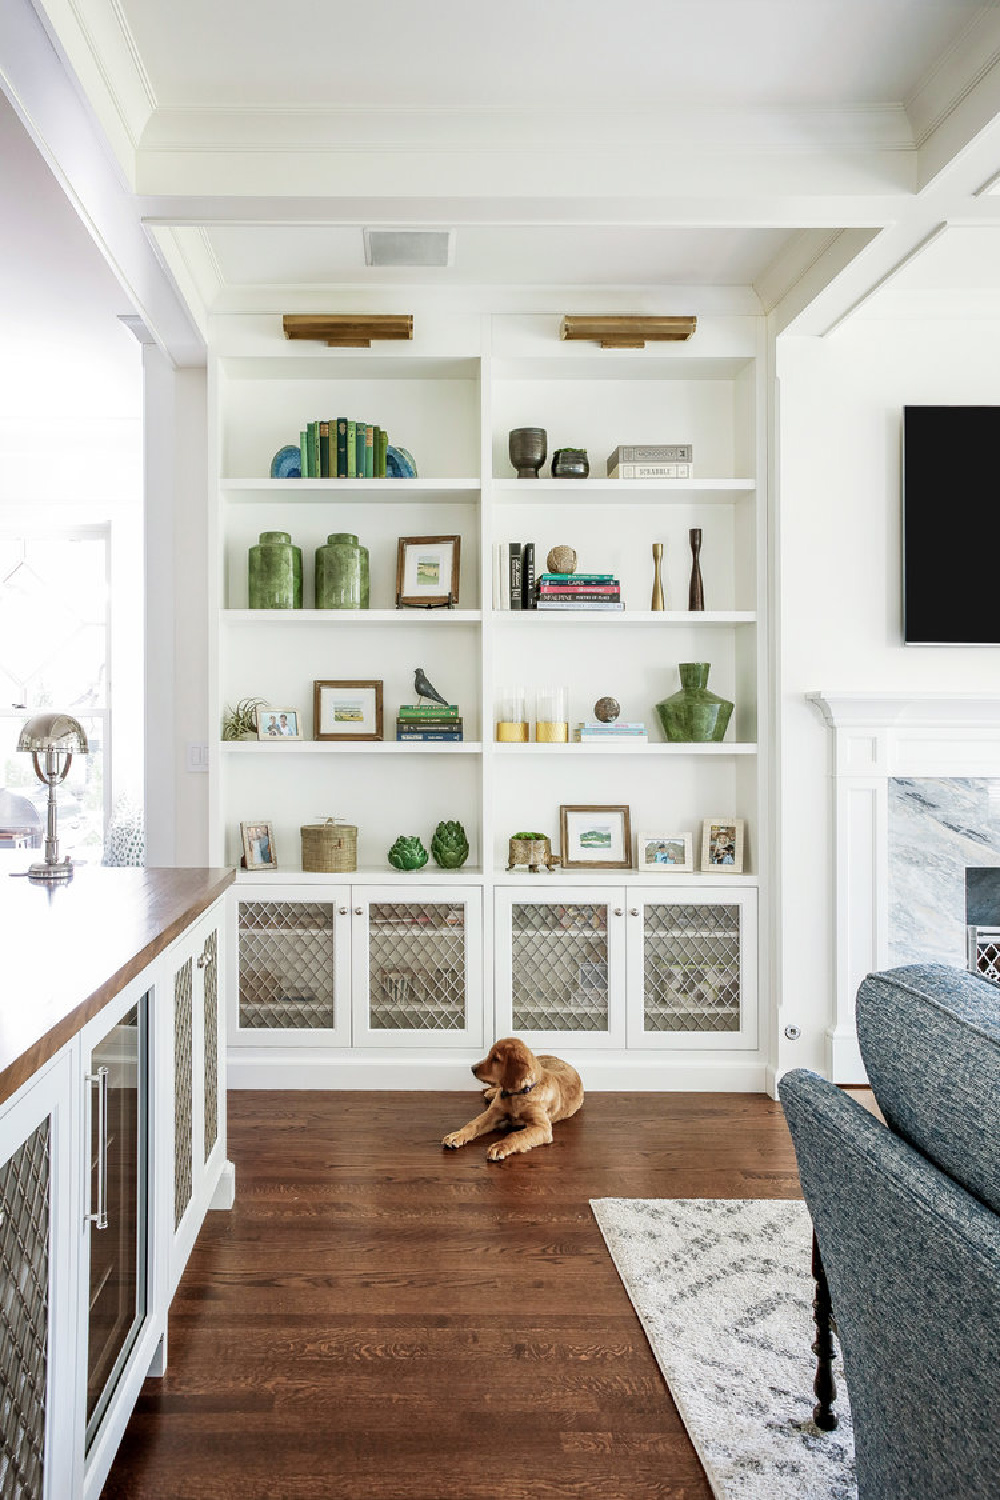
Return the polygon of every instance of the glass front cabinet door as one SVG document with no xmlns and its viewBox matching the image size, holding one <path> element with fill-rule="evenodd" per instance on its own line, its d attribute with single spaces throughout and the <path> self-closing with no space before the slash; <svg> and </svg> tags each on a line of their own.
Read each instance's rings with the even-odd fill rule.
<svg viewBox="0 0 1000 1500">
<path fill-rule="evenodd" d="M 629 1047 L 706 1049 L 753 1049 L 757 1040 L 757 894 L 755 889 L 707 889 L 696 886 L 672 889 L 661 896 L 642 887 L 628 889 L 627 1034 Z"/>
<path fill-rule="evenodd" d="M 496 1005 L 498 1037 L 513 1033 L 525 1038 L 533 1049 L 554 1052 L 571 1036 L 574 1047 L 622 1047 L 625 1041 L 625 892 L 623 888 L 549 888 L 542 892 L 502 888 L 497 891 Z"/>
<path fill-rule="evenodd" d="M 398 886 L 355 887 L 352 914 L 354 1044 L 364 1046 L 480 1047 L 483 1043 L 482 952 L 482 888 L 431 886 L 415 880 L 412 895 Z"/>
</svg>

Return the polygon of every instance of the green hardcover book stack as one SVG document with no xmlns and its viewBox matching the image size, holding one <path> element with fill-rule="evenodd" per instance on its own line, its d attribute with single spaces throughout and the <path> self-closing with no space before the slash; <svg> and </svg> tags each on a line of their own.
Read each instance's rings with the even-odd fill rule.
<svg viewBox="0 0 1000 1500">
<path fill-rule="evenodd" d="M 365 423 L 355 419 L 340 418 L 312 421 L 300 431 L 299 444 L 301 477 L 310 479 L 331 477 L 357 479 L 387 477 L 389 439 L 387 431 L 377 425 Z"/>
</svg>

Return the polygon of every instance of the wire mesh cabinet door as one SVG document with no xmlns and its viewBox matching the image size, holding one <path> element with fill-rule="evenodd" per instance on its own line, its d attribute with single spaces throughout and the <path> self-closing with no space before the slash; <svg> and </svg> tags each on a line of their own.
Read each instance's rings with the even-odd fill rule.
<svg viewBox="0 0 1000 1500">
<path fill-rule="evenodd" d="M 234 889 L 236 920 L 230 924 L 236 941 L 230 971 L 235 975 L 229 1019 L 228 1043 L 235 1047 L 310 1047 L 318 1043 L 347 1047 L 351 1041 L 350 964 L 351 937 L 350 888 L 346 885 L 261 886 L 240 882 Z"/>
<path fill-rule="evenodd" d="M 673 887 L 668 894 L 652 895 L 647 888 L 631 887 L 628 891 L 628 1046 L 687 1049 L 747 1049 L 757 1046 L 757 892 L 732 888 L 709 890 L 696 887 Z"/>
<path fill-rule="evenodd" d="M 498 1036 L 514 1033 L 524 1038 L 533 1049 L 557 1051 L 571 1036 L 574 1047 L 623 1047 L 625 1040 L 625 889 L 621 887 L 547 887 L 544 893 L 501 887 L 496 892 L 496 1011 Z"/>
<path fill-rule="evenodd" d="M 479 1047 L 483 1044 L 482 888 L 431 886 L 415 882 L 412 895 L 396 886 L 354 888 L 352 945 L 355 1046 Z"/>
<path fill-rule="evenodd" d="M 25 1500 L 60 1500 L 74 1493 L 82 1465 L 82 1432 L 77 1433 L 73 1416 L 78 1342 L 76 1320 L 69 1311 L 76 1288 L 75 1259 L 79 1243 L 76 1215 L 78 1191 L 70 1161 L 77 1142 L 72 1125 L 72 1045 L 0 1109 L 0 1495 Z"/>
</svg>

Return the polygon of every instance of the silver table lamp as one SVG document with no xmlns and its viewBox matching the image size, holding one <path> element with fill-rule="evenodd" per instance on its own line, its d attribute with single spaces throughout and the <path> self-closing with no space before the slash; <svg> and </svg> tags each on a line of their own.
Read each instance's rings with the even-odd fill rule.
<svg viewBox="0 0 1000 1500">
<path fill-rule="evenodd" d="M 69 858 L 59 859 L 56 825 L 56 787 L 68 774 L 74 753 L 88 753 L 88 743 L 85 731 L 79 722 L 67 714 L 51 713 L 34 716 L 22 727 L 17 750 L 31 752 L 36 775 L 48 788 L 47 828 L 44 843 L 44 861 L 30 865 L 27 875 L 30 879 L 50 883 L 69 880 L 72 876 L 73 866 Z"/>
</svg>

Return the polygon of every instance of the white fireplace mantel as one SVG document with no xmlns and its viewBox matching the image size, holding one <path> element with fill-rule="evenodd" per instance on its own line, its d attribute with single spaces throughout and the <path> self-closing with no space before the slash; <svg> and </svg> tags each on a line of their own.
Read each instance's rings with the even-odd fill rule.
<svg viewBox="0 0 1000 1500">
<path fill-rule="evenodd" d="M 868 971 L 889 967 L 888 783 L 894 777 L 1000 777 L 1000 696 L 921 694 L 862 694 L 817 692 L 806 695 L 833 732 L 832 770 L 835 840 L 834 904 L 835 1018 L 827 1033 L 827 1075 L 836 1083 L 865 1083 L 866 1076 L 857 1041 L 854 1014 L 856 990 Z"/>
</svg>

